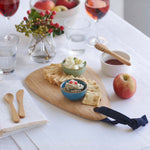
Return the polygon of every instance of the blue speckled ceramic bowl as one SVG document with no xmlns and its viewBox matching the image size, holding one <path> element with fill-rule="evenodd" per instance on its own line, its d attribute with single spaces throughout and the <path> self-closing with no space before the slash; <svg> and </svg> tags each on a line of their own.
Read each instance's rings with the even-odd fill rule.
<svg viewBox="0 0 150 150">
<path fill-rule="evenodd" d="M 69 75 L 73 75 L 75 77 L 82 75 L 85 71 L 86 69 L 86 60 L 84 63 L 84 67 L 81 68 L 76 70 L 77 69 L 71 69 L 67 68 L 63 65 L 65 61 L 65 59 L 62 63 L 62 68 L 65 73 Z"/>
<path fill-rule="evenodd" d="M 77 79 L 73 79 L 75 80 L 79 83 L 84 85 L 84 88 L 81 92 L 77 93 L 73 93 L 64 91 L 65 84 L 71 80 L 64 81 L 61 85 L 61 91 L 64 96 L 68 99 L 72 101 L 76 101 L 82 98 L 82 96 L 83 98 L 87 90 L 87 85 L 84 81 Z"/>
</svg>

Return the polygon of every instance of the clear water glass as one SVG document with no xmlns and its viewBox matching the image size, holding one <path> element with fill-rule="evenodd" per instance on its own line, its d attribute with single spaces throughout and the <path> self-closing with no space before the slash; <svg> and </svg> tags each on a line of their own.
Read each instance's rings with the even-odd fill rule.
<svg viewBox="0 0 150 150">
<path fill-rule="evenodd" d="M 18 36 L 13 34 L 11 34 L 1 37 L 0 38 L 0 74 L 6 74 L 14 72 L 16 63 L 16 61 L 17 47 L 19 40 Z"/>
<path fill-rule="evenodd" d="M 79 55 L 84 54 L 86 48 L 88 36 L 88 32 L 91 30 L 89 30 L 90 26 L 90 22 L 87 19 L 83 18 L 79 18 L 78 20 L 74 21 L 72 20 L 74 19 L 66 19 L 64 23 L 65 29 L 65 33 L 68 40 L 68 49 L 70 54 L 74 56 L 78 56 Z"/>
</svg>

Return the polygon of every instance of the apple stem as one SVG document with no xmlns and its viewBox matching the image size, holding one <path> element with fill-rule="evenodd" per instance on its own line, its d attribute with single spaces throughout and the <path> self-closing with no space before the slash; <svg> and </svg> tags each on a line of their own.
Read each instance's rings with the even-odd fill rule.
<svg viewBox="0 0 150 150">
<path fill-rule="evenodd" d="M 127 81 L 128 80 L 128 76 L 126 75 L 124 75 L 124 80 Z"/>
</svg>

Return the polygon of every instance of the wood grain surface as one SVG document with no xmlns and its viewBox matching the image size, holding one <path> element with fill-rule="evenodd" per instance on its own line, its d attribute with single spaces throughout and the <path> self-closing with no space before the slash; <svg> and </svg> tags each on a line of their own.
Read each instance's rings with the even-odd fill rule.
<svg viewBox="0 0 150 150">
<path fill-rule="evenodd" d="M 72 113 L 84 118 L 92 120 L 101 120 L 107 117 L 103 115 L 95 112 L 93 110 L 94 106 L 85 105 L 81 103 L 81 100 L 74 102 L 71 101 L 64 97 L 61 92 L 60 87 L 58 87 L 54 85 L 49 84 L 49 82 L 43 78 L 43 71 L 44 67 L 33 72 L 26 77 L 25 82 L 29 88 L 39 96 L 45 100 L 56 106 L 65 110 Z M 102 82 L 100 78 L 97 73 L 96 73 L 89 67 L 88 66 L 85 72 L 82 76 L 83 76 L 87 79 L 95 80 L 100 87 L 102 96 L 101 99 L 101 101 L 99 107 L 102 106 L 110 107 L 110 101 L 108 95 Z"/>
</svg>

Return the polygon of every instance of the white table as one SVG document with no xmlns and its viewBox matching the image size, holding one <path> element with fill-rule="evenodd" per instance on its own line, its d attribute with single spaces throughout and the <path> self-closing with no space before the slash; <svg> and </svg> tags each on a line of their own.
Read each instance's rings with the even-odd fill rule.
<svg viewBox="0 0 150 150">
<path fill-rule="evenodd" d="M 10 20 L 8 25 L 4 17 L 0 16 L 0 34 L 10 32 L 19 35 L 20 41 L 18 48 L 17 64 L 15 72 L 12 75 L 0 76 L 0 80 L 20 80 L 31 95 L 34 101 L 50 121 L 47 125 L 17 134 L 0 140 L 0 150 L 16 150 L 20 149 L 25 150 L 32 150 L 37 149 L 44 150 L 51 149 L 56 150 L 60 149 L 65 150 L 69 149 L 72 150 L 89 150 L 93 149 L 96 150 L 102 149 L 111 150 L 127 150 L 125 149 L 132 150 L 134 149 L 139 150 L 146 150 L 150 149 L 150 126 L 149 124 L 134 131 L 130 130 L 127 126 L 119 125 L 115 126 L 111 126 L 101 122 L 96 122 L 87 120 L 64 111 L 54 106 L 37 96 L 24 85 L 24 80 L 27 75 L 37 69 L 49 64 L 39 64 L 32 62 L 29 58 L 27 50 L 27 46 L 30 39 L 21 34 L 16 32 L 14 25 L 19 23 L 26 14 L 26 12 L 29 8 L 29 0 L 21 1 L 19 9 L 15 15 Z M 126 51 L 131 55 L 132 61 L 132 68 L 130 73 L 137 79 L 137 90 L 135 95 L 131 99 L 123 101 L 115 95 L 112 86 L 113 78 L 110 78 L 104 75 L 101 71 L 100 59 L 101 53 L 93 48 L 87 47 L 85 55 L 80 56 L 87 61 L 88 65 L 92 67 L 99 75 L 103 81 L 111 101 L 112 108 L 121 112 L 131 117 L 140 117 L 145 114 L 146 114 L 149 120 L 150 113 L 149 106 L 150 108 L 149 91 L 150 87 L 149 80 L 150 71 L 149 70 L 150 66 L 149 59 L 150 54 L 149 50 L 150 44 L 150 39 L 142 33 L 110 11 L 99 23 L 99 33 L 104 35 L 109 42 L 107 46 L 111 49 L 116 49 Z M 54 58 L 53 63 L 59 63 L 67 56 L 66 45 L 66 40 L 64 35 L 61 36 L 54 39 L 57 45 L 56 51 L 57 51 L 56 57 Z M 89 19 L 84 10 L 85 9 L 81 9 L 80 15 Z"/>
</svg>

